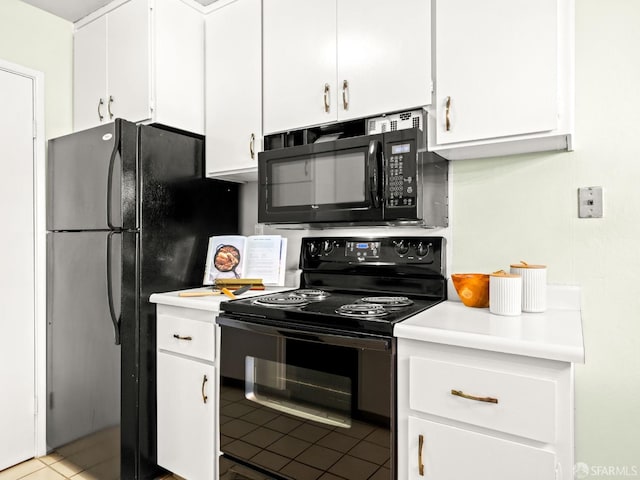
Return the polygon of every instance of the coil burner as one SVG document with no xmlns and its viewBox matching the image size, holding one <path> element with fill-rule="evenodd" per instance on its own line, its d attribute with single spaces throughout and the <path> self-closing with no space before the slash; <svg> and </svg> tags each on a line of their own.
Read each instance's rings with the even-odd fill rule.
<svg viewBox="0 0 640 480">
<path fill-rule="evenodd" d="M 289 295 L 301 296 L 309 300 L 323 300 L 327 298 L 330 294 L 324 290 L 314 289 L 299 289 L 294 291 Z"/>
<path fill-rule="evenodd" d="M 277 294 L 273 295 L 269 295 L 260 297 L 252 302 L 255 304 L 270 307 L 295 307 L 307 305 L 309 303 L 309 299 L 301 295 L 289 294 Z"/>
<path fill-rule="evenodd" d="M 403 296 L 376 296 L 374 297 L 365 297 L 360 300 L 362 303 L 380 305 L 384 307 L 388 307 L 395 308 L 404 307 L 412 305 L 414 302 L 408 298 Z"/>
<path fill-rule="evenodd" d="M 371 304 L 367 303 L 356 303 L 352 304 L 343 305 L 336 310 L 336 313 L 346 316 L 353 317 L 375 318 L 384 316 L 389 314 L 382 305 Z"/>
</svg>

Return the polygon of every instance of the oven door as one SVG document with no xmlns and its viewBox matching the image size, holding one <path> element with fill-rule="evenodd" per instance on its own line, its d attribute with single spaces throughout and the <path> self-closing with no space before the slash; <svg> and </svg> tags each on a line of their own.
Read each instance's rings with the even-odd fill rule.
<svg viewBox="0 0 640 480">
<path fill-rule="evenodd" d="M 258 222 L 263 223 L 364 222 L 382 221 L 383 217 L 382 194 L 384 179 L 382 135 L 372 135 L 284 148 L 259 153 L 259 203 Z"/>
<path fill-rule="evenodd" d="M 395 344 L 392 338 L 369 337 L 363 338 L 315 333 L 255 324 L 222 315 L 216 320 L 221 327 L 220 387 L 220 443 L 223 456 L 220 463 L 220 479 L 269 478 L 297 480 L 304 478 L 318 478 L 327 473 L 345 479 L 375 478 L 382 480 L 395 479 Z"/>
</svg>

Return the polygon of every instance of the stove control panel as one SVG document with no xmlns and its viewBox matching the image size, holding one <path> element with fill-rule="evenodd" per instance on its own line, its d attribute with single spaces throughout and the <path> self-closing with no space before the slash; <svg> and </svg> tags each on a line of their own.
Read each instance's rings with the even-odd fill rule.
<svg viewBox="0 0 640 480">
<path fill-rule="evenodd" d="M 432 272 L 443 274 L 445 238 L 441 237 L 421 237 L 415 236 L 395 237 L 308 237 L 302 239 L 300 266 L 303 270 L 308 269 L 317 269 L 328 272 L 345 270 L 356 265 L 361 265 L 366 268 L 383 265 L 388 266 L 428 266 Z"/>
<path fill-rule="evenodd" d="M 378 259 L 380 256 L 380 251 L 381 241 L 346 241 L 345 256 L 347 257 L 364 260 L 369 259 Z"/>
</svg>

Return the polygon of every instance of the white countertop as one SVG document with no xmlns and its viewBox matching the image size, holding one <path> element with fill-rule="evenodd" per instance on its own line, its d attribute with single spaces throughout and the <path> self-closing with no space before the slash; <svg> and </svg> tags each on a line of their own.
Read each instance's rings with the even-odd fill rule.
<svg viewBox="0 0 640 480">
<path fill-rule="evenodd" d="M 548 293 L 547 310 L 542 313 L 526 313 L 513 317 L 495 315 L 490 313 L 488 308 L 468 308 L 458 301 L 446 301 L 420 313 L 396 325 L 394 329 L 394 336 L 402 338 L 540 358 L 578 363 L 584 363 L 584 349 L 580 308 L 579 287 L 549 286 Z"/>
<path fill-rule="evenodd" d="M 218 295 L 195 297 L 180 297 L 178 293 L 185 292 L 206 292 L 211 291 L 211 287 L 203 287 L 186 290 L 152 294 L 150 298 L 150 302 L 160 304 L 218 312 L 220 311 L 220 303 L 231 299 L 225 295 Z M 266 290 L 250 290 L 240 295 L 238 298 L 244 298 L 280 292 L 293 289 L 295 287 L 266 287 Z"/>
</svg>

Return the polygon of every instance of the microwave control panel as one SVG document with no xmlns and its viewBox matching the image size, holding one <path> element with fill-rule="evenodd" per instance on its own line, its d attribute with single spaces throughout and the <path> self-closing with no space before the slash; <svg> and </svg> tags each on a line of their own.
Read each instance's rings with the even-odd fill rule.
<svg viewBox="0 0 640 480">
<path fill-rule="evenodd" d="M 417 199 L 416 162 L 417 161 L 416 144 L 414 140 L 407 140 L 400 141 L 386 144 L 385 150 L 386 166 L 385 171 L 386 183 L 385 208 L 398 208 L 415 207 Z"/>
</svg>

